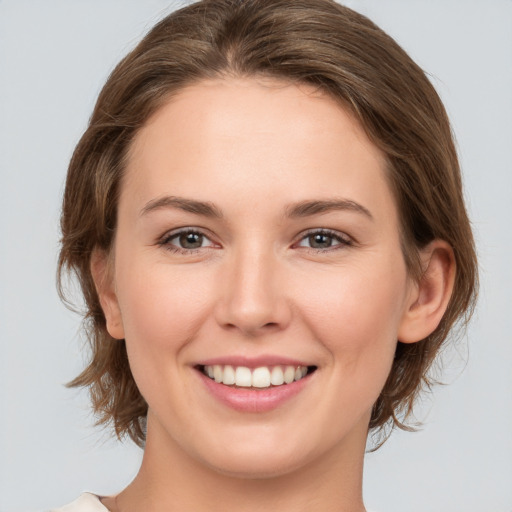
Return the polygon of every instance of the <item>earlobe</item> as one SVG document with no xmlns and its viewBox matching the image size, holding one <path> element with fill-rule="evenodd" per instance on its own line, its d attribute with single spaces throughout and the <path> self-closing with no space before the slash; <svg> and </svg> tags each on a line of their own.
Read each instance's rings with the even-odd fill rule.
<svg viewBox="0 0 512 512">
<path fill-rule="evenodd" d="M 437 328 L 448 306 L 453 290 L 456 270 L 456 266 L 452 248 L 447 242 L 440 240 L 434 240 L 421 251 L 421 257 L 423 272 L 421 277 L 417 283 L 401 322 L 398 333 L 398 340 L 403 343 L 413 343 L 426 338 Z"/>
<path fill-rule="evenodd" d="M 100 302 L 106 321 L 106 327 L 109 334 L 116 339 L 122 339 L 125 337 L 121 313 L 119 306 L 114 284 L 112 264 L 108 254 L 104 251 L 97 249 L 92 252 L 91 261 L 91 272 Z"/>
</svg>

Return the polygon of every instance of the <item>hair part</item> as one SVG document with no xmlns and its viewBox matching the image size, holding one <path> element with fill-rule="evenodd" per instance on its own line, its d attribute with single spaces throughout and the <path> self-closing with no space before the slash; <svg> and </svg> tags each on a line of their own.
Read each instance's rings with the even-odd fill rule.
<svg viewBox="0 0 512 512">
<path fill-rule="evenodd" d="M 457 319 L 463 326 L 469 320 L 475 301 L 477 286 L 477 264 L 472 234 L 464 203 L 459 165 L 448 118 L 439 96 L 425 75 L 395 41 L 365 17 L 331 0 L 203 0 L 181 9 L 161 20 L 112 72 L 100 94 L 88 126 L 74 152 L 69 166 L 61 217 L 62 243 L 58 266 L 59 292 L 65 298 L 62 277 L 67 270 L 77 276 L 86 302 L 85 328 L 91 347 L 91 359 L 85 370 L 68 385 L 88 387 L 99 424 L 112 424 L 118 437 L 127 435 L 142 446 L 147 405 L 131 374 L 124 340 L 114 340 L 107 332 L 105 319 L 91 273 L 91 258 L 94 250 L 111 251 L 115 235 L 119 192 L 131 144 L 138 131 L 159 108 L 188 85 L 201 81 L 230 77 L 270 77 L 289 83 L 313 85 L 340 103 L 362 125 L 371 141 L 382 151 L 387 161 L 387 174 L 399 212 L 403 253 L 408 270 L 415 279 L 421 279 L 418 252 L 435 238 L 450 243 L 457 267 L 454 290 L 446 312 L 438 328 L 424 340 L 409 345 L 398 342 L 392 370 L 371 414 L 370 430 L 388 426 L 409 429 L 405 422 L 420 391 L 432 383 L 427 373 Z"/>
</svg>

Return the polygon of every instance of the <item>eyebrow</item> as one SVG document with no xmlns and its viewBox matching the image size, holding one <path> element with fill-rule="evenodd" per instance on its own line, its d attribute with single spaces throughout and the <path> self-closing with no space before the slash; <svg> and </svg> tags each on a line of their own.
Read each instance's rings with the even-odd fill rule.
<svg viewBox="0 0 512 512">
<path fill-rule="evenodd" d="M 214 218 L 221 218 L 223 217 L 222 213 L 213 203 L 200 201 L 174 196 L 164 196 L 150 201 L 143 207 L 140 213 L 140 217 L 153 211 L 168 208 L 176 208 L 187 212 Z"/>
<path fill-rule="evenodd" d="M 354 201 L 346 199 L 335 199 L 331 200 L 319 200 L 303 201 L 290 206 L 286 210 L 285 215 L 291 218 L 301 218 L 329 212 L 335 210 L 340 210 L 351 211 L 363 214 L 371 220 L 375 220 L 374 219 L 370 211 L 362 205 Z"/>
<path fill-rule="evenodd" d="M 375 220 L 370 211 L 362 205 L 354 201 L 346 199 L 333 199 L 331 200 L 307 200 L 288 206 L 285 210 L 285 217 L 294 218 L 301 218 L 330 212 L 334 210 L 351 211 L 363 214 L 371 220 Z M 175 196 L 164 196 L 149 201 L 141 210 L 140 215 L 142 216 L 156 210 L 168 208 L 176 208 L 191 213 L 219 219 L 223 218 L 223 214 L 221 210 L 211 202 L 206 202 Z"/>
</svg>

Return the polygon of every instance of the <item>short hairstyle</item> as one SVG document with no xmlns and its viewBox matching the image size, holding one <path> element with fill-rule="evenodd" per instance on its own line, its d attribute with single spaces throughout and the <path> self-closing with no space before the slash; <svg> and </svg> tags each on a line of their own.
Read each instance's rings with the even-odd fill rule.
<svg viewBox="0 0 512 512">
<path fill-rule="evenodd" d="M 91 257 L 95 248 L 110 253 L 114 240 L 119 190 L 130 145 L 147 119 L 184 87 L 203 80 L 230 77 L 272 77 L 289 83 L 309 84 L 333 98 L 357 119 L 370 139 L 385 155 L 387 177 L 399 211 L 402 250 L 409 274 L 420 280 L 419 250 L 435 239 L 443 239 L 452 246 L 456 267 L 455 285 L 449 305 L 436 331 L 418 343 L 406 344 L 398 342 L 391 372 L 373 408 L 369 428 L 380 432 L 384 426 L 410 429 L 405 422 L 420 391 L 432 383 L 428 372 L 454 324 L 466 325 L 473 309 L 477 290 L 477 265 L 473 238 L 464 203 L 458 159 L 447 116 L 441 100 L 425 74 L 392 38 L 367 18 L 331 0 L 202 0 L 172 13 L 159 22 L 117 66 L 102 89 L 87 128 L 74 151 L 68 170 L 61 220 L 62 242 L 58 266 L 59 290 L 64 300 L 63 275 L 69 270 L 77 276 L 85 299 L 85 326 L 92 352 L 88 367 L 68 385 L 88 387 L 99 424 L 112 424 L 118 437 L 129 435 L 138 445 L 143 445 L 147 404 L 136 386 L 129 365 L 124 340 L 115 340 L 107 333 L 105 320 L 91 272 Z"/>
</svg>

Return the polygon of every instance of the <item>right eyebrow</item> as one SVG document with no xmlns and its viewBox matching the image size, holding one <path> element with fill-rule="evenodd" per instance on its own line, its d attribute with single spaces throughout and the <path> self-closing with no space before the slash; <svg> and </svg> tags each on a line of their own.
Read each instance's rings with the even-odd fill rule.
<svg viewBox="0 0 512 512">
<path fill-rule="evenodd" d="M 186 198 L 174 196 L 165 196 L 148 201 L 141 210 L 139 215 L 143 216 L 153 211 L 161 209 L 172 208 L 180 209 L 187 212 L 218 219 L 223 217 L 222 213 L 213 203 L 194 200 Z"/>
</svg>

